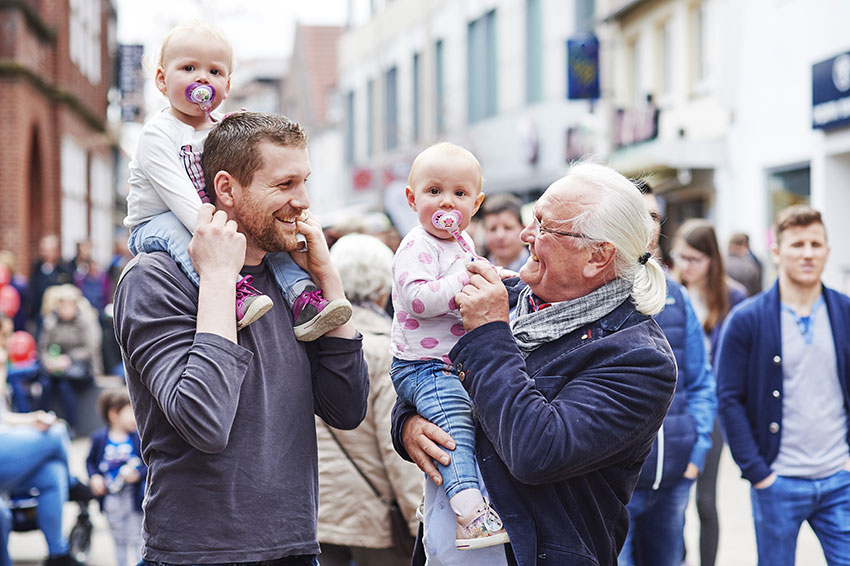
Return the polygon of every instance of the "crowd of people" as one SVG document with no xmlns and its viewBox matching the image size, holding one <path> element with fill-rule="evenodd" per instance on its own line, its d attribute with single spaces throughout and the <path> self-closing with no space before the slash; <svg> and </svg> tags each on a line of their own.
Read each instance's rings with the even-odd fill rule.
<svg viewBox="0 0 850 566">
<path fill-rule="evenodd" d="M 262 564 L 266 566 L 481 565 L 547 564 L 669 566 L 698 562 L 684 548 L 685 509 L 694 490 L 700 525 L 699 565 L 714 566 L 720 541 L 716 496 L 718 468 L 725 440 L 751 491 L 759 565 L 794 565 L 797 532 L 806 520 L 820 540 L 828 565 L 850 564 L 850 344 L 850 298 L 820 283 L 829 248 L 822 215 L 806 205 L 789 206 L 776 217 L 771 255 L 779 277 L 762 293 L 763 271 L 744 234 L 734 234 L 725 255 L 711 222 L 693 218 L 679 226 L 671 241 L 671 265 L 664 265 L 657 245 L 663 217 L 650 185 L 597 163 L 575 163 L 522 216 L 522 203 L 513 195 L 486 196 L 482 166 L 469 150 L 448 142 L 425 148 L 413 162 L 404 194 L 419 223 L 405 236 L 373 218 L 328 233 L 311 213 L 306 183 L 311 171 L 304 128 L 285 116 L 243 111 L 221 117 L 215 112 L 229 91 L 233 52 L 220 30 L 203 24 L 172 29 L 163 45 L 155 82 L 170 104 L 146 125 L 132 165 L 127 223 L 135 259 L 119 253 L 109 270 L 92 261 L 90 242 L 81 242 L 71 263 L 62 262 L 56 236 L 43 237 L 30 280 L 10 272 L 7 284 L 24 303 L 1 320 L 0 391 L 9 383 L 14 411 L 0 401 L 0 566 L 8 565 L 9 495 L 35 489 L 50 566 L 74 565 L 62 527 L 62 504 L 75 489 L 99 499 L 115 540 L 117 565 Z M 99 408 L 105 427 L 91 434 L 87 485 L 68 473 L 69 428 L 78 420 L 77 391 L 118 363 L 127 384 L 100 394 Z M 123 360 L 109 360 L 103 347 L 114 335 L 108 306 L 114 302 L 114 333 Z M 64 422 L 45 410 L 56 391 Z M 484 246 L 468 232 L 477 213 Z"/>
</svg>

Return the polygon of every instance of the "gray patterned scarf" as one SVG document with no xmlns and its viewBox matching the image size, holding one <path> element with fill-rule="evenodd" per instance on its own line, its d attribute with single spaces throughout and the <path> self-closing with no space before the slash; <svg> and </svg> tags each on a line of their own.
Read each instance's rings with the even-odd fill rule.
<svg viewBox="0 0 850 566">
<path fill-rule="evenodd" d="M 524 358 L 541 345 L 555 340 L 587 324 L 598 320 L 618 307 L 631 293 L 633 283 L 618 277 L 586 295 L 572 300 L 553 303 L 549 307 L 536 311 L 532 310 L 529 298 L 531 294 L 530 288 L 526 287 L 520 294 L 511 327 L 513 335 Z"/>
</svg>

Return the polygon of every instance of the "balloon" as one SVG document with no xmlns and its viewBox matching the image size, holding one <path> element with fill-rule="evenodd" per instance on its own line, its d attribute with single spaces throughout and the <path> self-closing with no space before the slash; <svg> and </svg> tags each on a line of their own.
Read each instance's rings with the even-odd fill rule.
<svg viewBox="0 0 850 566">
<path fill-rule="evenodd" d="M 5 263 L 0 263 L 0 287 L 2 287 L 9 284 L 11 280 L 11 271 Z"/>
<path fill-rule="evenodd" d="M 27 331 L 17 331 L 12 334 L 8 340 L 7 345 L 8 356 L 11 363 L 16 364 L 29 363 L 35 360 L 36 356 L 36 344 L 34 338 Z"/>
<path fill-rule="evenodd" d="M 15 316 L 20 306 L 20 297 L 16 289 L 9 285 L 0 286 L 0 312 L 11 318 Z"/>
</svg>

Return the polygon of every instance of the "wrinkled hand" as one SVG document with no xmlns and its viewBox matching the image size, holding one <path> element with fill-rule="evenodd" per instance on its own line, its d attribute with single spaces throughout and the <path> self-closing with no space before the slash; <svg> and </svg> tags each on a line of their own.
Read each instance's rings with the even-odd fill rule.
<svg viewBox="0 0 850 566">
<path fill-rule="evenodd" d="M 97 497 L 102 497 L 107 494 L 107 490 L 105 480 L 103 476 L 98 474 L 96 474 L 89 477 L 89 487 L 93 494 Z"/>
<path fill-rule="evenodd" d="M 464 327 L 467 332 L 487 323 L 497 321 L 509 322 L 509 304 L 507 291 L 496 272 L 489 263 L 475 261 L 467 264 L 466 268 L 470 275 L 470 281 L 455 297 L 455 301 L 460 311 Z"/>
<path fill-rule="evenodd" d="M 223 211 L 216 211 L 212 204 L 206 203 L 200 207 L 193 237 L 188 246 L 189 254 L 196 272 L 203 278 L 215 278 L 220 277 L 227 281 L 236 281 L 245 261 L 246 245 L 246 240 L 244 235 L 238 232 L 236 222 L 227 218 L 227 214 Z"/>
<path fill-rule="evenodd" d="M 455 443 L 451 437 L 439 427 L 419 415 L 412 415 L 405 421 L 402 431 L 402 442 L 408 454 L 416 465 L 431 478 L 437 486 L 442 484 L 442 477 L 433 460 L 439 460 L 441 464 L 446 465 L 450 462 L 450 456 L 440 446 L 452 451 L 455 447 Z"/>
</svg>

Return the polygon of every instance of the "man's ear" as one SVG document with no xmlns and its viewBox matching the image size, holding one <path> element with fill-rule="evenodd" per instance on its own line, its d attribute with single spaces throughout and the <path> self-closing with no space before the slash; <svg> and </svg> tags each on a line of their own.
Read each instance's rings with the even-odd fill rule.
<svg viewBox="0 0 850 566">
<path fill-rule="evenodd" d="M 405 189 L 405 193 L 409 207 L 414 211 L 417 211 L 415 200 L 415 196 L 412 189 L 409 184 Z"/>
<path fill-rule="evenodd" d="M 235 179 L 226 171 L 221 170 L 217 172 L 214 178 L 214 188 L 216 195 L 216 204 L 225 207 L 232 208 L 235 201 L 234 193 L 241 189 Z"/>
<path fill-rule="evenodd" d="M 616 249 L 614 245 L 609 242 L 601 242 L 594 245 L 591 249 L 591 255 L 583 269 L 583 276 L 588 279 L 592 279 L 613 270 L 613 264 L 616 253 Z"/>
</svg>

